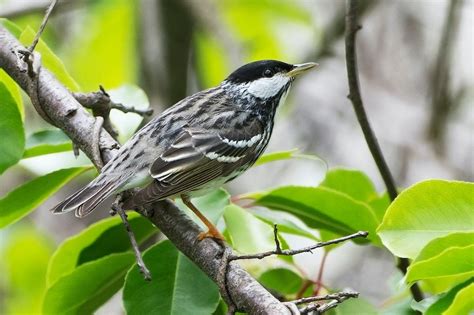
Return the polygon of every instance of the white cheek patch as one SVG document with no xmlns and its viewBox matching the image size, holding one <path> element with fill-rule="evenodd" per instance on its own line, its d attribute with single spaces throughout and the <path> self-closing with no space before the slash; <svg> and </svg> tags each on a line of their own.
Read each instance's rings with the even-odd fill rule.
<svg viewBox="0 0 474 315">
<path fill-rule="evenodd" d="M 258 98 L 267 98 L 275 96 L 290 80 L 288 76 L 277 74 L 270 78 L 261 78 L 250 83 L 248 88 L 248 92 L 254 96 Z"/>
</svg>

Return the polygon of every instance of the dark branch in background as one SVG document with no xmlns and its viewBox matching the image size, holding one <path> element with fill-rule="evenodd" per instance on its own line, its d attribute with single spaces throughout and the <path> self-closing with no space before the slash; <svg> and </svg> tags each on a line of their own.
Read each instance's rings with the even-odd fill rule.
<svg viewBox="0 0 474 315">
<path fill-rule="evenodd" d="M 57 127 L 63 130 L 92 161 L 94 148 L 98 143 L 93 143 L 91 135 L 94 128 L 95 118 L 81 106 L 70 92 L 47 70 L 40 67 L 38 74 L 35 78 L 31 78 L 25 71 L 18 67 L 19 59 L 15 52 L 26 49 L 4 27 L 0 26 L 0 66 L 15 80 L 31 99 L 36 98 L 43 109 Z M 223 248 L 209 238 L 198 242 L 197 237 L 201 231 L 197 225 L 172 203 L 168 201 L 155 203 L 152 211 L 153 215 L 149 218 L 175 245 L 212 279 L 217 282 L 219 266 L 222 266 Z M 229 266 L 226 281 L 232 300 L 236 305 L 237 309 L 252 314 L 290 314 L 289 309 L 275 298 L 244 270 L 233 261 Z M 119 145 L 106 130 L 101 130 L 99 144 L 102 158 L 106 164 L 116 153 Z M 32 90 L 33 85 L 39 87 L 36 92 Z M 227 292 L 220 292 L 224 297 Z M 37 80 L 37 85 L 33 82 Z"/>
<path fill-rule="evenodd" d="M 450 3 L 441 38 L 436 59 L 433 67 L 434 67 L 431 77 L 430 95 L 431 99 L 431 115 L 428 127 L 428 135 L 434 141 L 436 149 L 438 153 L 443 153 L 444 132 L 446 123 L 449 117 L 450 112 L 456 107 L 462 99 L 462 97 L 465 92 L 465 88 L 461 88 L 458 92 L 453 93 L 451 83 L 451 63 L 454 44 L 461 20 L 460 9 L 462 5 L 462 0 L 452 0 Z"/>
<path fill-rule="evenodd" d="M 398 195 L 394 179 L 386 162 L 376 137 L 371 127 L 366 113 L 364 107 L 360 90 L 357 61 L 356 46 L 356 33 L 361 27 L 358 23 L 358 12 L 359 0 L 347 0 L 345 45 L 346 55 L 346 61 L 349 89 L 349 93 L 348 97 L 351 101 L 368 146 L 386 186 L 389 197 L 393 201 Z M 413 297 L 416 301 L 422 301 L 423 295 L 418 285 L 415 283 L 410 289 Z M 397 267 L 405 274 L 409 263 L 408 259 L 404 258 L 399 258 L 399 263 Z"/>
</svg>

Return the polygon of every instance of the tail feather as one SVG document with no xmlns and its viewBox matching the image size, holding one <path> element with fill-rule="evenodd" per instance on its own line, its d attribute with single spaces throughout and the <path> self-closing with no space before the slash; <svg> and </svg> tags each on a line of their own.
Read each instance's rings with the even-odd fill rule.
<svg viewBox="0 0 474 315">
<path fill-rule="evenodd" d="M 82 189 L 70 196 L 50 210 L 52 213 L 65 213 L 76 209 L 76 217 L 83 217 L 91 212 L 102 202 L 116 191 L 120 184 L 113 180 L 98 184 L 97 179 Z"/>
<path fill-rule="evenodd" d="M 96 193 L 87 200 L 77 207 L 75 212 L 75 216 L 80 218 L 86 216 L 90 213 L 100 204 L 113 194 L 117 187 L 111 183 L 107 183 L 107 184 L 102 186 Z"/>
</svg>

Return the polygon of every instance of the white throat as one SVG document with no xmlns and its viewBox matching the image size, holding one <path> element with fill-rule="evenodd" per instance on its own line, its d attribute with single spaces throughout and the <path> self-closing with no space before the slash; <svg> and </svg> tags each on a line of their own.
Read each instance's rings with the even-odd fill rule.
<svg viewBox="0 0 474 315">
<path fill-rule="evenodd" d="M 281 74 L 277 74 L 270 78 L 261 78 L 250 83 L 248 87 L 248 92 L 255 97 L 264 99 L 269 98 L 275 96 L 279 92 L 280 92 L 283 87 L 287 85 L 290 80 L 290 77 Z"/>
</svg>

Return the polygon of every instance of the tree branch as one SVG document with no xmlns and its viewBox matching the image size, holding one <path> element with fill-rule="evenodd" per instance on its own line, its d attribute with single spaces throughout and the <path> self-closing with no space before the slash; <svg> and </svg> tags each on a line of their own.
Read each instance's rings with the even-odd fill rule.
<svg viewBox="0 0 474 315">
<path fill-rule="evenodd" d="M 0 65 L 20 86 L 27 93 L 30 98 L 36 98 L 44 111 L 57 127 L 63 130 L 92 161 L 94 156 L 94 148 L 97 144 L 92 141 L 91 133 L 94 129 L 95 119 L 77 101 L 74 97 L 48 70 L 41 68 L 36 78 L 37 86 L 27 72 L 18 67 L 20 61 L 16 52 L 26 49 L 4 27 L 0 25 Z M 200 228 L 170 201 L 161 201 L 153 204 L 153 215 L 149 218 L 175 245 L 182 252 L 187 256 L 213 280 L 218 283 L 219 275 L 219 267 L 223 265 L 224 249 L 212 240 L 208 239 L 197 241 Z M 252 314 L 291 314 L 289 309 L 274 297 L 235 262 L 230 262 L 225 281 L 232 299 L 238 310 Z M 103 161 L 107 163 L 117 152 L 119 145 L 107 131 L 103 130 L 100 134 L 99 145 Z M 224 297 L 227 292 L 220 292 Z M 32 90 L 36 85 L 37 91 Z"/>
<path fill-rule="evenodd" d="M 362 99 L 359 81 L 356 48 L 356 32 L 362 28 L 358 23 L 358 12 L 359 0 L 347 0 L 346 19 L 346 33 L 345 38 L 346 60 L 346 64 L 349 88 L 349 93 L 348 97 L 351 101 L 368 146 L 386 186 L 389 197 L 393 201 L 398 195 L 394 179 L 386 162 L 376 137 L 369 123 Z M 415 283 L 410 289 L 413 297 L 417 301 L 423 300 L 423 295 L 418 285 Z M 409 263 L 408 259 L 404 258 L 399 258 L 399 263 L 397 267 L 405 274 Z"/>
</svg>

